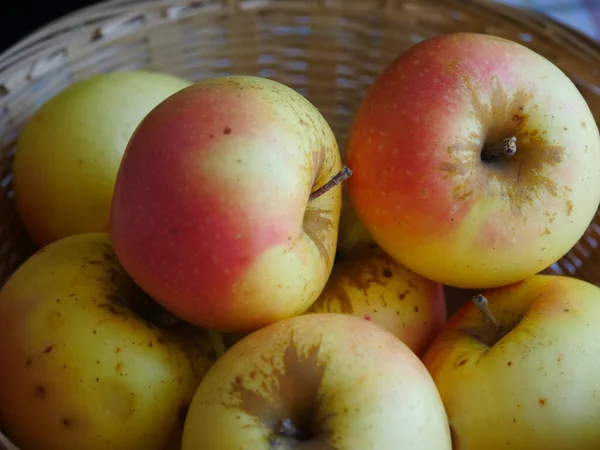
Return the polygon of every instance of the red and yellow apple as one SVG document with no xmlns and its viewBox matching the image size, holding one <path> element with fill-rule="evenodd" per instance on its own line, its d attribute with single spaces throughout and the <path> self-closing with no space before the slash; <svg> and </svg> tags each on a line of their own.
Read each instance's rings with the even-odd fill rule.
<svg viewBox="0 0 600 450">
<path fill-rule="evenodd" d="M 21 218 L 33 241 L 42 246 L 61 238 L 80 233 L 108 231 L 110 207 L 115 181 L 122 156 L 128 141 L 135 128 L 147 113 L 162 100 L 190 84 L 186 79 L 163 73 L 140 70 L 105 73 L 92 76 L 69 86 L 47 101 L 31 116 L 19 138 L 14 164 L 14 184 L 16 205 Z"/>
<path fill-rule="evenodd" d="M 549 60 L 520 44 L 490 35 L 467 33 L 444 34 L 421 42 L 397 57 L 375 80 L 357 111 L 351 128 L 345 162 L 354 173 L 346 184 L 348 196 L 360 221 L 380 246 L 403 265 L 428 278 L 452 286 L 478 289 L 506 285 L 540 272 L 568 252 L 588 227 L 600 203 L 600 139 L 597 126 L 586 102 L 570 79 Z"/>
<path fill-rule="evenodd" d="M 468 302 L 450 318 L 446 327 L 430 346 L 423 359 L 442 397 L 452 430 L 454 450 L 480 449 L 497 450 L 509 448 L 516 450 L 544 449 L 551 450 L 600 448 L 600 287 L 568 276 L 535 275 L 517 283 L 484 291 L 482 296 L 476 296 L 477 303 Z"/>
<path fill-rule="evenodd" d="M 201 383 L 190 405 L 184 427 L 182 450 L 214 449 L 223 450 L 261 450 L 269 448 L 296 449 L 334 449 L 355 450 L 378 449 L 451 450 L 451 442 L 446 413 L 431 377 L 419 359 L 405 344 L 383 328 L 355 316 L 335 313 L 322 313 L 299 316 L 274 323 L 252 333 L 235 344 L 213 365 Z"/>
<path fill-rule="evenodd" d="M 207 79 L 177 93 L 157 106 L 141 123 L 128 145 L 118 174 L 111 214 L 111 230 L 118 259 L 140 286 L 173 314 L 196 325 L 225 332 L 249 332 L 276 321 L 303 313 L 318 297 L 330 274 L 336 249 L 341 202 L 341 184 L 322 191 L 342 170 L 340 153 L 333 133 L 325 119 L 308 100 L 287 86 L 265 78 L 248 76 L 233 76 Z"/>
<path fill-rule="evenodd" d="M 0 292 L 0 427 L 20 450 L 54 449 L 117 450 L 161 450 L 170 442 L 180 439 L 186 408 L 208 368 L 225 350 L 221 334 L 177 322 L 137 287 L 117 262 L 108 233 L 90 233 L 70 236 L 53 242 L 34 254 L 15 271 Z"/>
<path fill-rule="evenodd" d="M 346 255 L 335 261 L 331 276 L 319 298 L 306 313 L 341 313 L 355 315 L 370 321 L 386 329 L 404 342 L 417 356 L 421 356 L 436 335 L 440 332 L 446 321 L 446 305 L 443 286 L 414 273 L 395 261 L 375 245 L 366 245 L 357 247 Z"/>
</svg>

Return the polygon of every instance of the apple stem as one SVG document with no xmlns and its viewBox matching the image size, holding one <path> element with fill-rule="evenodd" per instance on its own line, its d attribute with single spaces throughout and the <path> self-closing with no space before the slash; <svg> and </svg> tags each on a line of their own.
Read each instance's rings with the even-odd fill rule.
<svg viewBox="0 0 600 450">
<path fill-rule="evenodd" d="M 331 189 L 337 185 L 341 183 L 350 177 L 352 173 L 351 169 L 347 166 L 343 166 L 340 172 L 335 175 L 324 185 L 311 193 L 309 197 L 309 201 L 317 198 L 324 194 Z"/>
<path fill-rule="evenodd" d="M 481 313 L 485 316 L 486 320 L 494 326 L 498 332 L 501 332 L 501 328 L 497 321 L 492 313 L 489 308 L 489 303 L 486 297 L 481 294 L 478 294 L 474 296 L 473 295 L 472 300 L 475 304 Z"/>
<path fill-rule="evenodd" d="M 301 430 L 294 425 L 293 421 L 289 418 L 285 418 L 280 421 L 278 425 L 277 431 L 277 435 L 281 437 L 293 438 L 296 439 L 301 438 L 303 434 Z"/>
<path fill-rule="evenodd" d="M 482 155 L 486 161 L 490 161 L 494 158 L 503 155 L 510 157 L 514 156 L 517 151 L 517 147 L 516 142 L 517 138 L 515 136 L 508 138 L 502 140 L 502 141 L 485 147 L 483 151 Z"/>
</svg>

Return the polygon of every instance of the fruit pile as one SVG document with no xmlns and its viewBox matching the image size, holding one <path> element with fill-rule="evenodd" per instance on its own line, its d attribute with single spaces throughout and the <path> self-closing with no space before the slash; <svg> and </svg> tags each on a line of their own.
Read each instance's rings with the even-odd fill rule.
<svg viewBox="0 0 600 450">
<path fill-rule="evenodd" d="M 600 135 L 590 109 L 573 83 L 551 62 L 522 45 L 490 35 L 459 33 L 436 36 L 409 48 L 380 73 L 357 109 L 343 152 L 326 120 L 308 99 L 278 81 L 243 75 L 213 78 L 194 83 L 163 73 L 136 71 L 101 74 L 72 85 L 45 103 L 30 119 L 20 138 L 14 161 L 15 204 L 24 225 L 39 249 L 13 273 L 0 292 L 0 429 L 21 449 L 223 450 L 310 449 L 365 450 L 600 449 L 600 287 L 572 277 L 540 274 L 577 244 L 600 206 Z M 444 286 L 474 290 L 456 313 L 448 314 Z"/>
</svg>

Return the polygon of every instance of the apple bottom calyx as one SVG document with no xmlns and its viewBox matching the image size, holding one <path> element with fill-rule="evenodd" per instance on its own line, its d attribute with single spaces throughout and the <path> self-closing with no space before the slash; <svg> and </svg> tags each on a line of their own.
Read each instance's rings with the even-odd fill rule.
<svg viewBox="0 0 600 450">
<path fill-rule="evenodd" d="M 325 184 L 311 193 L 309 197 L 309 201 L 317 198 L 324 194 L 331 189 L 349 178 L 352 174 L 351 169 L 347 166 L 343 166 L 340 172 L 335 175 Z"/>
<path fill-rule="evenodd" d="M 515 155 L 517 151 L 517 147 L 516 142 L 517 138 L 513 136 L 491 145 L 486 145 L 481 152 L 481 160 L 485 162 L 491 162 L 500 156 L 504 155 L 509 158 Z"/>
<path fill-rule="evenodd" d="M 275 433 L 278 437 L 287 438 L 291 438 L 300 441 L 305 441 L 309 440 L 314 437 L 314 434 L 310 427 L 304 427 L 298 428 L 295 424 L 290 418 L 286 418 L 279 421 L 277 425 L 276 433 Z"/>
</svg>

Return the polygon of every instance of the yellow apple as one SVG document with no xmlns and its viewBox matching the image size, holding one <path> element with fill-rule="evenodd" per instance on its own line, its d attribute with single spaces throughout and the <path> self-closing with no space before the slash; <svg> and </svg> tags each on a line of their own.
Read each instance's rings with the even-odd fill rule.
<svg viewBox="0 0 600 450">
<path fill-rule="evenodd" d="M 80 449 L 85 450 L 160 450 L 170 441 L 177 441 L 176 430 L 180 427 L 189 403 L 207 369 L 225 351 L 221 335 L 176 321 L 138 288 L 118 264 L 107 232 L 75 235 L 55 241 L 31 256 L 11 277 L 0 292 L 0 427 L 20 450 Z"/>
<path fill-rule="evenodd" d="M 164 73 L 145 71 L 123 71 L 96 75 L 71 85 L 44 103 L 30 118 L 19 139 L 14 162 L 14 183 L 16 204 L 22 220 L 34 242 L 43 246 L 57 239 L 79 233 L 108 231 L 110 206 L 119 165 L 128 141 L 140 121 L 154 106 L 172 94 L 189 85 L 189 81 Z"/>
<path fill-rule="evenodd" d="M 446 305 L 443 286 L 414 273 L 397 262 L 375 245 L 361 245 L 335 262 L 332 273 L 326 286 L 318 299 L 309 309 L 307 313 L 335 312 L 355 315 L 371 321 L 383 327 L 400 339 L 414 352 L 420 356 L 446 323 Z"/>
<path fill-rule="evenodd" d="M 355 450 L 380 449 L 451 450 L 451 443 L 448 424 L 442 402 L 429 374 L 419 359 L 405 344 L 383 328 L 355 316 L 331 313 L 303 315 L 277 322 L 252 333 L 235 344 L 213 365 L 201 383 L 192 401 L 184 426 L 182 450 L 261 450 L 273 448 L 290 449 L 334 449 Z"/>
<path fill-rule="evenodd" d="M 430 346 L 423 359 L 441 394 L 453 434 L 453 450 L 487 449 L 533 450 L 600 449 L 600 293 L 600 288 L 584 281 L 564 276 L 536 275 L 514 284 L 486 291 L 473 297 L 475 302 L 467 302 L 450 318 L 446 327 Z"/>
</svg>

